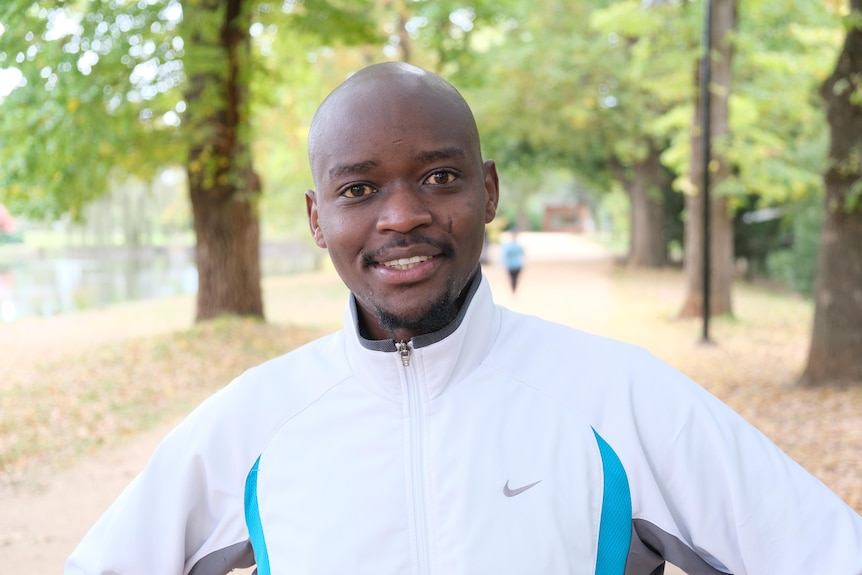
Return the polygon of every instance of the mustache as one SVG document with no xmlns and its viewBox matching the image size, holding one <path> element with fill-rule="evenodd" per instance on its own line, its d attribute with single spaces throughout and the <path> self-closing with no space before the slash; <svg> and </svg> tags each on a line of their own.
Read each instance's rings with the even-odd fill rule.
<svg viewBox="0 0 862 575">
<path fill-rule="evenodd" d="M 410 233 L 410 234 L 398 236 L 386 244 L 372 251 L 364 253 L 362 256 L 363 266 L 369 267 L 377 264 L 382 255 L 393 248 L 403 248 L 420 245 L 428 245 L 432 246 L 440 251 L 443 257 L 450 258 L 454 256 L 455 252 L 454 246 L 448 241 L 431 238 L 420 233 Z"/>
</svg>

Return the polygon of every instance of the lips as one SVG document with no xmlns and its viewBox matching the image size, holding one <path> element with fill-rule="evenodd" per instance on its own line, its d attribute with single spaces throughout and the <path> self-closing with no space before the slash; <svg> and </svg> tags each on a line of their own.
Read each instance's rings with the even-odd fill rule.
<svg viewBox="0 0 862 575">
<path fill-rule="evenodd" d="M 361 254 L 362 265 L 367 269 L 376 268 L 395 271 L 403 271 L 412 269 L 431 260 L 442 259 L 453 259 L 455 254 L 454 248 L 450 242 L 431 238 L 419 233 L 412 233 L 392 238 L 387 244 Z"/>
<path fill-rule="evenodd" d="M 430 256 L 414 256 L 409 258 L 401 258 L 383 262 L 380 264 L 384 266 L 401 270 L 406 270 L 411 268 L 418 264 L 428 260 Z"/>
</svg>

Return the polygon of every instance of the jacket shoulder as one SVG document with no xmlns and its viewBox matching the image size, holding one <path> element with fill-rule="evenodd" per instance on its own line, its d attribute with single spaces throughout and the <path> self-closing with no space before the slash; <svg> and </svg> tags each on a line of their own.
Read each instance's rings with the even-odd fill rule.
<svg viewBox="0 0 862 575">
<path fill-rule="evenodd" d="M 209 410 L 226 419 L 249 418 L 258 422 L 255 426 L 259 428 L 270 412 L 276 419 L 289 418 L 291 413 L 297 412 L 324 394 L 333 386 L 350 376 L 349 365 L 344 359 L 344 333 L 339 331 L 315 340 L 249 369 L 203 403 L 198 409 Z"/>
</svg>

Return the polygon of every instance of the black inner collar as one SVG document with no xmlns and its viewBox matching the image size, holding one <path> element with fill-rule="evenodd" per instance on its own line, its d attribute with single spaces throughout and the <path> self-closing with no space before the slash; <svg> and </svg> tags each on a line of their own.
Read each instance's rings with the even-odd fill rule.
<svg viewBox="0 0 862 575">
<path fill-rule="evenodd" d="M 463 302 L 455 319 L 439 330 L 426 334 L 417 335 L 411 339 L 413 349 L 424 347 L 441 341 L 453 333 L 461 324 L 468 308 L 481 282 L 481 271 L 479 269 L 468 284 Z M 362 334 L 359 328 L 359 315 L 355 298 L 351 292 L 350 303 L 354 326 L 359 340 L 362 346 L 369 350 L 390 352 L 395 351 L 398 343 L 393 339 L 374 340 L 366 339 Z"/>
</svg>

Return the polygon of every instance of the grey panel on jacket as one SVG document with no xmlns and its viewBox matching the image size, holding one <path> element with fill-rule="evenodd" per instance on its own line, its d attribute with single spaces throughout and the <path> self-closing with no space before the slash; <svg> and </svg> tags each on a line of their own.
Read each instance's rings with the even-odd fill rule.
<svg viewBox="0 0 862 575">
<path fill-rule="evenodd" d="M 661 575 L 664 570 L 664 560 L 669 561 L 690 575 L 733 575 L 715 569 L 698 556 L 695 552 L 674 536 L 662 530 L 651 522 L 641 519 L 633 519 L 632 539 L 625 571 L 625 575 Z"/>
<path fill-rule="evenodd" d="M 222 549 L 217 550 L 201 558 L 192 568 L 188 575 L 226 575 L 235 569 L 251 567 L 255 565 L 255 559 L 251 541 L 247 540 Z"/>
</svg>

